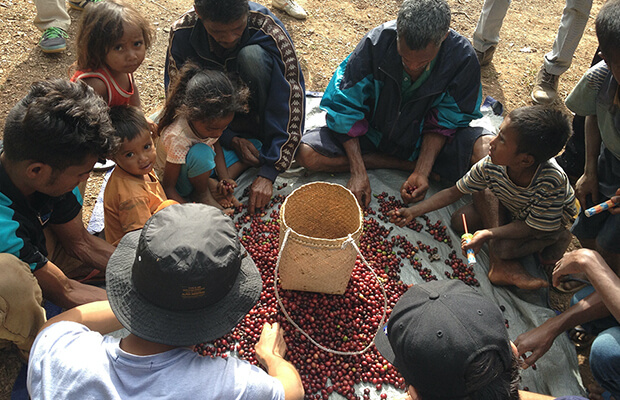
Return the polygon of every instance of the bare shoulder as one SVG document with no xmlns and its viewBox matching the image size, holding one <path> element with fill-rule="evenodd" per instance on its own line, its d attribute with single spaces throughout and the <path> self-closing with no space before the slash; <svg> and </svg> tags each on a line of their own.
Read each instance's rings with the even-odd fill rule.
<svg viewBox="0 0 620 400">
<path fill-rule="evenodd" d="M 108 92 L 107 87 L 103 80 L 95 77 L 88 77 L 90 78 L 85 78 L 81 80 L 94 89 L 95 92 L 102 97 L 107 101 L 108 96 Z"/>
</svg>

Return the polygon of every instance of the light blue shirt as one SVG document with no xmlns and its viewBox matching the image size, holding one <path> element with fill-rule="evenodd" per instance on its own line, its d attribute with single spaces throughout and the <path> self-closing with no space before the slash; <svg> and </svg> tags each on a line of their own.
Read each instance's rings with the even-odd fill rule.
<svg viewBox="0 0 620 400">
<path fill-rule="evenodd" d="M 74 322 L 62 321 L 49 326 L 38 335 L 31 350 L 28 368 L 27 387 L 32 399 L 58 400 L 115 399 L 214 399 L 265 399 L 284 400 L 284 389 L 281 383 L 261 369 L 247 362 L 231 357 L 224 359 L 220 357 L 202 357 L 188 348 L 179 348 L 155 355 L 139 356 L 128 353 L 119 348 L 120 339 L 102 335 Z"/>
</svg>

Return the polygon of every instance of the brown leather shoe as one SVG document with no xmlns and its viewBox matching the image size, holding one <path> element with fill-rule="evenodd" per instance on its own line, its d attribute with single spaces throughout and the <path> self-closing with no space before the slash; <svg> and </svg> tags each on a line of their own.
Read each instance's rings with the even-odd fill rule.
<svg viewBox="0 0 620 400">
<path fill-rule="evenodd" d="M 484 66 L 489 64 L 492 61 L 494 53 L 496 49 L 496 46 L 490 46 L 486 51 L 482 52 L 475 50 L 480 66 Z"/>
<path fill-rule="evenodd" d="M 544 65 L 540 68 L 536 80 L 531 96 L 534 103 L 544 105 L 552 104 L 558 97 L 557 91 L 559 80 L 559 75 L 553 75 L 547 72 Z"/>
</svg>

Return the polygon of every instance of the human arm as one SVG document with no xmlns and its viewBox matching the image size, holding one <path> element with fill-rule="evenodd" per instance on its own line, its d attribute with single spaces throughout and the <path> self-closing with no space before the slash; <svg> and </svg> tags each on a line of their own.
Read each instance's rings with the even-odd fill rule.
<svg viewBox="0 0 620 400">
<path fill-rule="evenodd" d="M 64 321 L 69 321 L 79 323 L 94 331 L 98 332 L 102 334 L 106 334 L 123 328 L 112 311 L 107 300 L 103 300 L 81 305 L 66 311 L 50 319 L 41 327 L 40 331 L 57 322 Z"/>
<path fill-rule="evenodd" d="M 103 80 L 99 78 L 92 77 L 90 78 L 86 78 L 80 79 L 89 86 L 100 96 L 108 103 L 109 101 L 109 94 L 106 85 Z"/>
<path fill-rule="evenodd" d="M 344 147 L 349 163 L 351 175 L 346 187 L 351 190 L 362 208 L 366 208 L 371 200 L 371 190 L 369 178 L 365 166 L 362 156 L 360 144 L 358 138 L 352 138 L 344 142 Z"/>
<path fill-rule="evenodd" d="M 514 342 L 517 347 L 519 355 L 524 358 L 524 368 L 531 366 L 550 349 L 555 339 L 561 334 L 567 330 L 581 324 L 605 317 L 610 314 L 599 294 L 595 292 L 580 301 L 562 313 L 549 319 L 539 326 L 518 336 Z M 529 356 L 525 355 L 530 352 Z"/>
<path fill-rule="evenodd" d="M 519 400 L 550 400 L 555 399 L 555 397 L 523 390 L 519 390 Z"/>
<path fill-rule="evenodd" d="M 51 224 L 50 227 L 68 254 L 81 261 L 85 264 L 101 271 L 105 271 L 109 259 L 116 248 L 97 236 L 89 234 L 85 228 L 82 221 L 82 214 L 81 212 L 72 219 L 66 223 L 58 224 Z"/>
<path fill-rule="evenodd" d="M 571 252 L 564 255 L 562 259 L 557 263 L 552 276 L 554 286 L 560 285 L 562 277 L 567 275 L 581 272 L 585 273 L 589 281 L 592 285 L 611 314 L 618 320 L 620 320 L 620 279 L 609 266 L 603 257 L 597 252 L 586 248 L 582 248 Z"/>
<path fill-rule="evenodd" d="M 432 132 L 423 133 L 422 143 L 419 156 L 414 170 L 401 187 L 401 197 L 406 204 L 423 200 L 429 187 L 428 179 L 436 159 L 439 153 L 443 147 L 447 139 L 444 135 Z M 410 187 L 417 187 L 410 195 L 407 190 Z"/>
<path fill-rule="evenodd" d="M 178 164 L 172 163 L 167 161 L 165 165 L 163 177 L 161 183 L 164 190 L 168 199 L 175 200 L 181 204 L 186 203 L 185 199 L 180 195 L 176 189 L 177 181 L 181 170 L 182 164 Z"/>
<path fill-rule="evenodd" d="M 479 230 L 474 233 L 473 237 L 469 243 L 462 243 L 463 250 L 473 249 L 476 254 L 480 251 L 481 247 L 488 241 L 494 239 L 519 239 L 534 236 L 537 230 L 527 225 L 525 221 L 515 221 L 507 224 L 492 228 Z"/>
<path fill-rule="evenodd" d="M 576 196 L 582 207 L 587 207 L 586 199 L 589 194 L 594 204 L 598 204 L 598 176 L 597 172 L 601 141 L 601 137 L 597 118 L 594 114 L 585 117 L 585 156 L 584 173 L 577 181 L 575 187 Z"/>
<path fill-rule="evenodd" d="M 43 297 L 62 308 L 69 309 L 82 304 L 107 299 L 106 293 L 104 289 L 90 285 L 86 285 L 66 277 L 62 271 L 52 262 L 48 261 L 45 265 L 33 272 L 43 293 Z"/>
<path fill-rule="evenodd" d="M 401 227 L 406 225 L 415 218 L 421 215 L 444 207 L 455 202 L 463 196 L 456 186 L 452 186 L 443 190 L 424 200 L 407 208 L 402 208 L 398 210 L 391 211 L 387 214 L 390 216 L 390 221 Z"/>
<path fill-rule="evenodd" d="M 283 332 L 278 323 L 271 324 L 265 323 L 263 327 L 259 341 L 255 344 L 256 357 L 260 364 L 266 368 L 268 374 L 272 376 L 281 382 L 284 388 L 285 398 L 287 400 L 303 399 L 304 395 L 303 385 L 299 374 L 293 365 L 284 359 L 287 349 L 283 336 Z"/>
<path fill-rule="evenodd" d="M 234 179 L 230 178 L 224 155 L 223 150 L 218 141 L 214 145 L 215 155 L 214 159 L 215 163 L 215 168 L 219 181 L 217 187 L 219 193 L 225 196 L 232 194 L 237 186 L 237 184 Z"/>
<path fill-rule="evenodd" d="M 239 136 L 235 136 L 230 140 L 230 145 L 242 162 L 254 167 L 260 166 L 260 153 L 252 143 L 247 139 L 243 138 Z"/>
</svg>

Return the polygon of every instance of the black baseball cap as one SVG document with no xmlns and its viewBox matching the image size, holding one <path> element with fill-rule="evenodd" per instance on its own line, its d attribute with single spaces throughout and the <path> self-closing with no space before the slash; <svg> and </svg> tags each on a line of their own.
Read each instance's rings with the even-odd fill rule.
<svg viewBox="0 0 620 400">
<path fill-rule="evenodd" d="M 375 344 L 380 353 L 395 366 L 407 382 L 414 387 L 423 398 L 452 399 L 463 399 L 477 389 L 468 389 L 465 377 L 465 372 L 472 361 L 479 355 L 488 351 L 496 351 L 502 361 L 501 370 L 488 370 L 489 382 L 502 373 L 510 369 L 512 362 L 512 350 L 502 314 L 498 306 L 485 298 L 478 291 L 458 280 L 442 280 L 412 286 L 397 302 L 386 325 L 376 335 Z"/>
</svg>

